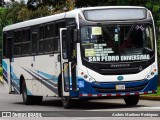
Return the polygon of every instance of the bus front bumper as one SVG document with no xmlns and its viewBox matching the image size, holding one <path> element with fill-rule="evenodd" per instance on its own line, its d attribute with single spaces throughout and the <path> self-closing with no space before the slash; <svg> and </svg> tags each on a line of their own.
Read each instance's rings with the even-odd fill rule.
<svg viewBox="0 0 160 120">
<path fill-rule="evenodd" d="M 148 80 L 139 80 L 127 82 L 115 82 L 109 83 L 111 82 L 101 83 L 90 83 L 82 79 L 77 80 L 82 84 L 79 87 L 79 98 L 84 97 L 113 97 L 135 95 L 150 94 L 157 93 L 158 77 L 158 75 L 155 75 L 152 79 Z M 125 85 L 125 90 L 116 90 L 116 85 Z"/>
</svg>

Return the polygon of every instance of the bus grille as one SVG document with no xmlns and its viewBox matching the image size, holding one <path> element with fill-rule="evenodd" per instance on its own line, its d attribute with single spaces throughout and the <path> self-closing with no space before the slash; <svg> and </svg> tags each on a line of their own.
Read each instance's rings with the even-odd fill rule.
<svg viewBox="0 0 160 120">
<path fill-rule="evenodd" d="M 100 74 L 105 75 L 115 75 L 120 74 L 118 75 L 123 74 L 135 74 L 139 72 L 140 72 L 139 67 L 134 67 L 130 68 L 122 68 L 110 69 L 98 68 L 100 69 L 99 72 Z"/>
<path fill-rule="evenodd" d="M 100 93 L 106 93 L 119 92 L 127 92 L 140 91 L 144 89 L 147 84 L 143 85 L 134 87 L 126 87 L 125 90 L 117 90 L 114 88 L 99 88 L 95 86 L 94 87 L 95 90 Z"/>
</svg>

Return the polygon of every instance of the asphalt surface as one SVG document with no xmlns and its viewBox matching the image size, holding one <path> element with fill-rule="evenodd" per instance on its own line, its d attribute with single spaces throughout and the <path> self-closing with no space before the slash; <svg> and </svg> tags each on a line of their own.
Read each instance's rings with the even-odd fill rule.
<svg viewBox="0 0 160 120">
<path fill-rule="evenodd" d="M 97 119 L 103 120 L 107 115 L 107 120 L 108 119 L 113 119 L 112 114 L 113 113 L 124 113 L 129 112 L 129 113 L 134 112 L 143 113 L 141 112 L 158 113 L 160 117 L 160 101 L 156 100 L 157 101 L 149 100 L 140 100 L 138 105 L 136 106 L 126 106 L 123 99 L 103 99 L 84 101 L 77 101 L 79 100 L 74 101 L 72 109 L 64 109 L 62 106 L 61 100 L 60 98 L 50 97 L 44 97 L 43 102 L 41 105 L 24 105 L 22 100 L 22 96 L 20 95 L 9 94 L 4 91 L 4 88 L 2 84 L 0 84 L 0 111 L 6 111 L 31 112 L 42 112 L 47 111 L 51 112 L 52 116 L 52 117 L 56 118 L 56 117 L 61 120 L 62 119 L 69 120 L 67 119 L 73 120 L 77 119 L 80 120 L 91 119 L 95 119 L 97 116 L 96 120 Z M 114 116 L 114 120 L 123 120 L 128 118 L 129 117 L 125 117 L 121 116 L 120 117 L 116 116 L 115 118 Z M 0 120 L 4 120 L 6 119 L 8 120 L 13 119 L 17 120 L 21 118 L 8 118 L 0 117 Z M 159 117 L 152 117 L 153 119 L 159 119 Z M 146 120 L 151 117 L 150 117 L 146 116 L 145 119 Z M 51 117 L 49 118 L 42 118 L 45 119 L 51 119 Z M 144 119 L 144 116 L 139 119 Z M 39 120 L 38 118 L 34 118 L 34 120 L 38 119 Z M 133 118 L 132 116 L 130 119 L 132 120 Z M 108 117 L 107 114 L 109 115 Z M 25 119 L 27 118 L 22 118 Z"/>
</svg>

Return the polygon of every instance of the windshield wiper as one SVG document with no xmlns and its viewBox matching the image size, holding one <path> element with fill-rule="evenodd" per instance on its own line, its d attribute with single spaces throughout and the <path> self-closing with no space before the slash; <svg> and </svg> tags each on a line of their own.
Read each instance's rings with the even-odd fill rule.
<svg viewBox="0 0 160 120">
<path fill-rule="evenodd" d="M 136 24 L 133 24 L 128 32 L 124 38 L 124 40 L 127 40 L 134 28 Z"/>
<path fill-rule="evenodd" d="M 144 53 L 153 53 L 153 50 L 147 47 L 144 47 L 143 50 Z"/>
<path fill-rule="evenodd" d="M 110 34 L 109 30 L 100 23 L 97 23 L 97 26 L 98 24 L 101 28 L 102 26 L 102 29 L 106 32 L 104 33 L 108 34 L 111 39 L 114 40 L 114 36 L 113 38 L 112 34 Z"/>
</svg>

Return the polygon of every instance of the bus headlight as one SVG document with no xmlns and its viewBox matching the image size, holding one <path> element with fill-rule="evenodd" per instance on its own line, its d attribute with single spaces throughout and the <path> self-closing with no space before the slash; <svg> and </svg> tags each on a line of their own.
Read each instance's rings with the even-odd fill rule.
<svg viewBox="0 0 160 120">
<path fill-rule="evenodd" d="M 152 77 L 149 75 L 147 75 L 147 79 L 150 79 Z"/>
<path fill-rule="evenodd" d="M 81 72 L 81 76 L 87 81 L 91 82 L 95 82 L 95 81 L 92 77 L 87 74 L 83 72 Z"/>
<path fill-rule="evenodd" d="M 157 71 L 155 64 L 154 66 L 153 64 L 151 72 L 146 76 L 146 80 L 147 78 L 148 80 L 152 78 L 153 78 Z"/>
<path fill-rule="evenodd" d="M 83 79 L 87 79 L 88 77 L 89 76 L 85 74 L 83 77 L 85 78 Z"/>
<path fill-rule="evenodd" d="M 154 72 L 151 72 L 151 76 L 155 75 L 154 74 Z"/>
<path fill-rule="evenodd" d="M 146 78 L 149 79 L 153 78 L 155 74 L 156 71 L 151 71 L 147 76 Z"/>
</svg>

